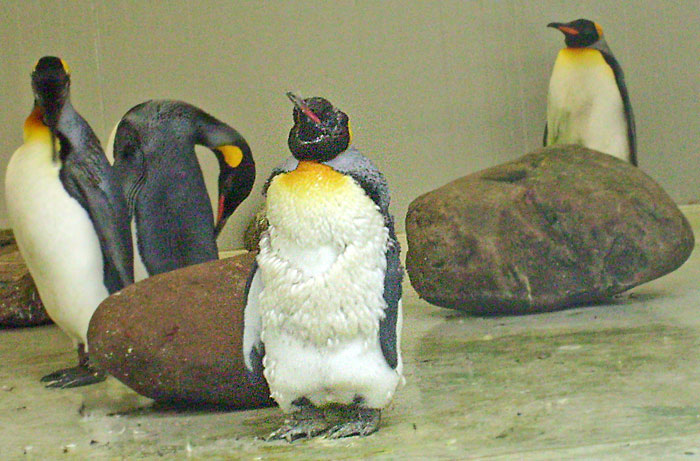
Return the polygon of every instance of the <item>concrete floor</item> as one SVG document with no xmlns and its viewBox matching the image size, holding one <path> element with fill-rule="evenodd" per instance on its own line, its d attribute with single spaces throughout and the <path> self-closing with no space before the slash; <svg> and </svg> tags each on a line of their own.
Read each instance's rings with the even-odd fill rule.
<svg viewBox="0 0 700 461">
<path fill-rule="evenodd" d="M 409 287 L 405 295 L 404 355 L 407 384 L 396 395 L 393 406 L 385 411 L 379 432 L 366 438 L 267 443 L 259 439 L 280 425 L 283 417 L 277 408 L 238 412 L 180 411 L 159 409 L 112 378 L 101 384 L 72 390 L 46 390 L 38 381 L 43 374 L 75 363 L 69 340 L 55 327 L 0 331 L 0 459 L 296 459 L 454 459 L 477 458 L 500 459 L 700 459 L 700 254 L 696 250 L 689 261 L 675 273 L 637 288 L 608 304 L 530 316 L 485 318 L 467 316 L 426 304 Z M 700 236 L 700 206 L 684 207 Z"/>
</svg>

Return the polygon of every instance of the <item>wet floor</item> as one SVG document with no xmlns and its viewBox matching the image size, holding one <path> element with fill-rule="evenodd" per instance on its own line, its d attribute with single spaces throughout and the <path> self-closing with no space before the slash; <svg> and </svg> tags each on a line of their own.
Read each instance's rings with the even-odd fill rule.
<svg viewBox="0 0 700 461">
<path fill-rule="evenodd" d="M 380 431 L 368 437 L 333 441 L 322 439 L 270 443 L 260 440 L 283 422 L 278 408 L 233 412 L 197 410 L 179 411 L 158 407 L 112 378 L 101 384 L 70 390 L 46 390 L 37 380 L 46 373 L 74 364 L 75 358 L 68 339 L 54 326 L 17 330 L 0 330 L 0 459 L 309 459 L 602 459 L 700 459 L 700 255 L 696 250 L 687 263 L 674 273 L 637 288 L 607 304 L 531 316 L 482 318 L 434 307 L 419 299 L 407 284 L 404 300 L 405 317 L 403 339 L 406 385 L 396 394 L 393 405 L 384 412 Z M 700 206 L 684 207 L 699 235 Z"/>
</svg>

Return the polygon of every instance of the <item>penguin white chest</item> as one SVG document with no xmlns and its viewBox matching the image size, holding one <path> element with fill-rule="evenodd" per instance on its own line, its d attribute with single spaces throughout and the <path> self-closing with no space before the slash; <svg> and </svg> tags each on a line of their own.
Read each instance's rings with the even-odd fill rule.
<svg viewBox="0 0 700 461">
<path fill-rule="evenodd" d="M 612 70 L 598 50 L 583 48 L 566 48 L 560 51 L 554 66 L 549 86 L 547 113 L 548 138 L 547 145 L 572 143 L 582 145 L 624 159 L 629 158 L 629 143 L 627 133 L 627 124 L 621 95 Z"/>
<path fill-rule="evenodd" d="M 85 344 L 89 320 L 100 302 L 108 295 L 103 279 L 103 261 L 98 237 L 88 214 L 77 201 L 68 195 L 59 178 L 59 166 L 52 162 L 49 143 L 40 141 L 26 143 L 16 151 L 11 159 L 6 172 L 6 197 L 8 213 L 18 245 L 36 284 L 42 300 L 50 317 L 76 342 Z"/>
<path fill-rule="evenodd" d="M 367 406 L 378 408 L 385 406 L 391 398 L 401 375 L 386 363 L 379 342 L 379 322 L 386 306 L 383 296 L 388 234 L 383 218 L 376 205 L 352 179 L 318 163 L 300 162 L 297 170 L 274 177 L 267 194 L 267 215 L 270 226 L 260 243 L 261 250 L 257 260 L 263 288 L 259 296 L 259 306 L 262 322 L 261 338 L 265 346 L 264 372 L 273 396 L 286 412 L 297 398 L 305 397 L 316 405 L 334 403 L 349 404 L 359 397 Z"/>
</svg>

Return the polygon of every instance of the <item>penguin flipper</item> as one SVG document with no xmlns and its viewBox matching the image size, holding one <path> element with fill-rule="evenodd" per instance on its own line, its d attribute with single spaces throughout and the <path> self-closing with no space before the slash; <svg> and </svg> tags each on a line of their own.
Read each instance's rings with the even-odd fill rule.
<svg viewBox="0 0 700 461">
<path fill-rule="evenodd" d="M 264 379 L 262 360 L 265 354 L 264 349 L 264 345 L 261 340 L 262 324 L 262 320 L 259 305 L 259 296 L 264 286 L 261 278 L 259 274 L 257 261 L 254 261 L 252 269 L 246 284 L 245 293 L 246 304 L 244 314 L 243 349 L 244 362 L 248 371 L 249 379 L 252 383 Z"/>
<path fill-rule="evenodd" d="M 104 260 L 104 282 L 110 294 L 123 288 L 133 282 L 133 252 L 127 207 L 121 188 L 104 155 L 100 154 L 77 159 L 73 156 L 67 156 L 60 173 L 60 178 L 66 190 L 88 212 L 98 237 Z"/>
<path fill-rule="evenodd" d="M 396 369 L 398 362 L 398 353 L 397 328 L 399 313 L 399 307 L 402 297 L 402 288 L 403 270 L 400 263 L 400 246 L 396 238 L 392 219 L 389 229 L 389 240 L 386 254 L 387 264 L 384 281 L 384 287 L 383 296 L 386 303 L 385 316 L 380 320 L 379 327 L 379 339 L 381 348 L 384 356 L 390 367 Z"/>
<path fill-rule="evenodd" d="M 627 133 L 629 148 L 629 157 L 631 165 L 638 166 L 636 151 L 636 129 L 634 117 L 628 92 L 625 81 L 624 74 L 620 65 L 612 53 L 607 51 L 602 51 L 601 53 L 607 63 L 613 71 L 618 88 L 622 99 L 627 127 Z"/>
</svg>

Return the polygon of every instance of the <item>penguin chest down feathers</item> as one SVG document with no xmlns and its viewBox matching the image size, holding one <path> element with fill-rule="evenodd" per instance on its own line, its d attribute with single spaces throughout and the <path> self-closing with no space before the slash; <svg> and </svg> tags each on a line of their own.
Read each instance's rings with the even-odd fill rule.
<svg viewBox="0 0 700 461">
<path fill-rule="evenodd" d="M 108 294 L 103 278 L 103 260 L 97 233 L 87 212 L 78 202 L 67 193 L 59 177 L 60 165 L 52 161 L 52 151 L 47 129 L 46 139 L 33 139 L 26 143 L 15 152 L 7 168 L 6 181 L 6 196 L 8 212 L 19 248 L 35 281 L 42 300 L 50 317 L 77 343 L 86 344 L 86 337 L 89 321 L 96 307 Z"/>
<path fill-rule="evenodd" d="M 286 412 L 297 398 L 305 397 L 318 406 L 330 403 L 350 404 L 359 397 L 370 408 L 382 408 L 389 402 L 400 378 L 401 368 L 393 369 L 387 364 L 379 345 L 379 322 L 387 305 L 383 297 L 388 232 L 377 206 L 354 180 L 321 163 L 301 162 L 294 171 L 276 176 L 271 182 L 267 194 L 267 216 L 271 227 L 260 241 L 259 276 L 264 287 L 258 296 L 262 324 L 261 339 L 265 346 L 264 373 L 273 396 Z"/>
<path fill-rule="evenodd" d="M 620 158 L 627 159 L 629 155 L 629 143 L 627 135 L 627 126 L 622 99 L 613 71 L 598 50 L 586 48 L 565 48 L 560 51 L 554 66 L 549 86 L 548 107 L 548 134 L 547 145 L 572 143 L 580 144 Z"/>
</svg>

